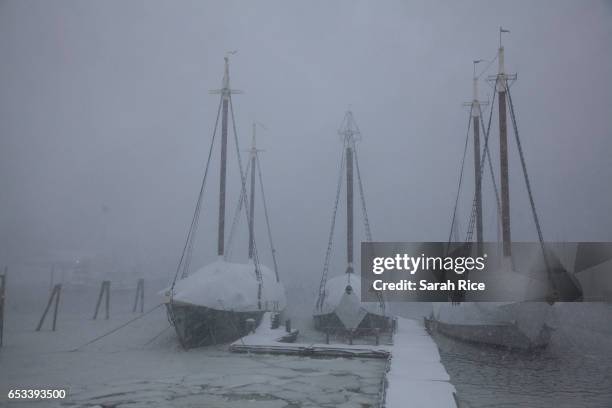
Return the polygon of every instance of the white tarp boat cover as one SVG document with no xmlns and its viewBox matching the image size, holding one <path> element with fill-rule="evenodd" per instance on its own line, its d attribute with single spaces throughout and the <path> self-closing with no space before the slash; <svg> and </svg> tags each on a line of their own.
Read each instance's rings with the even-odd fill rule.
<svg viewBox="0 0 612 408">
<path fill-rule="evenodd" d="M 173 301 L 222 310 L 230 310 L 239 312 L 252 311 L 258 311 L 258 283 L 255 272 L 255 267 L 253 263 L 233 263 L 219 260 L 201 268 L 188 276 L 175 283 Z M 273 310 L 276 301 L 278 310 L 284 310 L 286 303 L 284 286 L 276 280 L 274 272 L 260 263 L 259 268 L 263 282 L 261 298 L 261 308 L 268 310 Z"/>
<path fill-rule="evenodd" d="M 326 295 L 324 300 L 322 310 L 315 310 L 315 314 L 327 314 L 336 311 L 337 307 L 341 305 L 344 296 L 346 292 L 346 287 L 350 284 L 355 298 L 358 302 L 354 305 L 359 307 L 366 312 L 382 316 L 384 313 L 379 302 L 361 302 L 361 278 L 354 273 L 349 276 L 349 274 L 334 277 L 326 281 L 325 291 Z"/>
</svg>

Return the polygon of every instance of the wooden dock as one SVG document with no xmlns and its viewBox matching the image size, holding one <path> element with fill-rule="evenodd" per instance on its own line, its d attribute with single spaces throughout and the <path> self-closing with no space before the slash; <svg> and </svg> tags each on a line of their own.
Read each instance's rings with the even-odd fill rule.
<svg viewBox="0 0 612 408">
<path fill-rule="evenodd" d="M 454 387 L 450 382 L 449 376 L 441 362 L 437 346 L 420 321 L 402 318 L 397 318 L 397 326 L 392 345 L 365 345 L 286 343 L 279 340 L 287 334 L 283 327 L 271 329 L 271 314 L 267 312 L 256 332 L 240 339 L 230 345 L 230 351 L 240 353 L 283 354 L 316 357 L 377 358 L 388 359 L 387 369 L 381 385 L 381 393 L 380 406 L 387 408 L 405 408 L 409 406 L 419 407 L 446 408 L 457 407 Z"/>
</svg>

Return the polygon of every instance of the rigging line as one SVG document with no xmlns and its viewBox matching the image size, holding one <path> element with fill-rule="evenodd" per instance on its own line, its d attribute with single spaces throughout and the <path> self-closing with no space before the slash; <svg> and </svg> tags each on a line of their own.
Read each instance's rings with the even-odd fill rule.
<svg viewBox="0 0 612 408">
<path fill-rule="evenodd" d="M 158 338 L 165 332 L 170 328 L 173 326 L 171 325 L 169 325 L 161 331 L 156 335 L 144 344 L 145 346 L 148 345 L 154 341 Z"/>
<path fill-rule="evenodd" d="M 127 326 L 135 321 L 140 319 L 149 314 L 155 310 L 159 307 L 163 305 L 163 302 L 151 308 L 146 312 L 135 317 L 107 332 L 71 350 L 68 352 L 74 352 L 78 351 L 84 347 L 100 340 L 110 335 Z"/>
<path fill-rule="evenodd" d="M 258 154 L 255 152 L 256 166 L 259 180 L 265 218 L 266 222 L 269 241 L 272 258 L 273 262 L 274 270 L 277 282 L 280 282 L 276 257 L 276 250 L 273 243 L 271 228 L 268 211 L 266 202 L 267 200 L 265 194 L 262 173 L 261 169 L 261 165 Z"/>
<path fill-rule="evenodd" d="M 369 242 L 373 241 L 366 205 L 365 196 L 361 177 L 360 170 L 355 143 L 353 140 L 353 153 L 355 161 L 355 165 L 356 169 L 361 202 L 363 215 L 364 219 L 364 225 L 366 233 L 366 237 Z"/>
<path fill-rule="evenodd" d="M 453 230 L 455 223 L 457 209 L 463 178 L 464 169 L 467 150 L 469 139 L 469 132 L 471 127 L 473 106 L 471 106 L 470 111 L 468 118 L 468 125 L 466 133 L 466 137 L 465 141 L 463 157 L 461 163 L 461 168 L 456 197 L 452 216 L 451 225 L 448 241 L 448 246 L 450 246 Z"/>
<path fill-rule="evenodd" d="M 487 146 L 484 152 L 485 158 L 488 162 L 489 166 L 489 171 L 491 175 L 491 179 L 494 190 L 495 197 L 496 201 L 498 218 L 498 223 L 501 218 L 501 206 L 499 194 L 496 181 L 489 148 Z M 480 120 L 483 131 L 487 135 L 490 130 L 491 120 L 489 119 L 488 127 L 485 131 L 484 122 L 481 114 Z"/>
<path fill-rule="evenodd" d="M 497 83 L 498 79 L 496 78 L 494 86 L 493 100 L 492 101 L 489 114 L 488 126 L 485 133 L 484 150 L 487 153 L 489 149 L 488 146 L 490 133 L 490 129 L 492 121 L 492 117 L 494 106 L 494 102 L 497 90 Z M 468 229 L 468 233 L 466 237 L 466 241 L 470 241 L 473 231 L 473 225 L 475 221 L 476 194 L 475 191 L 472 206 L 472 210 Z M 479 172 L 481 178 L 484 170 L 484 166 L 485 158 L 484 155 L 481 159 Z"/>
<path fill-rule="evenodd" d="M 178 264 L 177 269 L 170 288 L 170 302 L 172 303 L 174 288 L 185 259 L 186 255 L 190 257 L 189 245 L 193 242 L 192 238 L 195 233 L 194 225 L 197 224 L 201 207 L 202 200 L 209 169 L 216 136 L 222 103 L 222 99 L 220 99 L 210 146 L 204 174 L 200 190 L 196 206 L 185 244 Z"/>
<path fill-rule="evenodd" d="M 325 295 L 325 288 L 333 244 L 333 237 L 335 228 L 335 224 L 339 203 L 342 187 L 343 176 L 345 165 L 345 142 L 342 149 L 336 195 L 332 215 L 332 219 L 325 259 L 324 262 L 322 276 L 320 284 L 318 300 L 317 301 L 317 308 L 321 309 L 322 308 Z"/>
<path fill-rule="evenodd" d="M 360 195 L 362 210 L 364 221 L 364 226 L 366 234 L 366 238 L 368 242 L 373 242 L 373 241 L 367 210 L 365 196 L 360 170 L 357 153 L 356 144 L 353 139 L 353 155 L 354 157 Z M 386 307 L 382 293 L 376 290 L 376 294 L 378 298 L 380 307 L 384 314 Z M 359 131 L 358 127 L 357 129 L 358 133 Z"/>
<path fill-rule="evenodd" d="M 245 196 L 241 190 L 240 197 L 234 213 L 233 221 L 231 226 L 227 244 L 227 249 L 225 257 L 226 261 L 227 260 L 231 259 L 232 255 L 233 247 L 233 239 L 235 235 L 236 231 L 238 227 L 242 205 L 244 204 Z M 246 169 L 246 177 L 248 177 L 251 166 L 251 164 L 249 160 Z"/>
<path fill-rule="evenodd" d="M 495 56 L 489 63 L 489 64 L 475 77 L 479 79 L 491 66 L 497 59 L 499 54 L 499 53 L 496 52 Z"/>
<path fill-rule="evenodd" d="M 232 99 L 230 93 L 229 101 L 235 145 L 239 168 L 240 172 L 242 193 L 245 195 L 245 210 L 247 221 L 250 225 L 252 214 L 249 213 L 247 193 L 246 192 L 246 180 L 243 168 L 238 139 Z M 253 239 L 252 246 L 253 244 L 253 257 L 255 273 L 258 284 L 258 308 L 261 309 L 261 303 L 263 279 L 259 267 L 259 257 L 255 240 Z"/>
<path fill-rule="evenodd" d="M 525 159 L 519 135 L 517 123 L 512 99 L 508 85 L 506 86 L 511 118 L 520 159 L 527 191 L 529 197 L 531 209 L 539 240 L 548 277 L 554 292 L 554 297 L 558 297 L 558 291 L 556 284 L 552 278 L 552 272 L 550 268 L 549 263 L 544 243 L 543 235 L 536 208 Z"/>
</svg>

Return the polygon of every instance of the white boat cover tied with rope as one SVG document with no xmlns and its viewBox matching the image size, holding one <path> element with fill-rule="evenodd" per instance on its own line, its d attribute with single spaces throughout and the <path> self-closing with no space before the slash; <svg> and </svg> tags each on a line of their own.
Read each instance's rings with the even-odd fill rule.
<svg viewBox="0 0 612 408">
<path fill-rule="evenodd" d="M 326 280 L 325 289 L 325 297 L 322 306 L 320 310 L 316 310 L 315 314 L 325 314 L 340 311 L 342 305 L 347 306 L 348 299 L 344 299 L 346 294 L 346 288 L 349 283 L 349 276 L 346 274 Z M 355 274 L 351 274 L 350 279 L 350 284 L 352 291 L 350 298 L 356 300 L 355 306 L 363 312 L 360 321 L 368 313 L 383 316 L 385 313 L 379 302 L 361 302 L 361 278 Z"/>
<path fill-rule="evenodd" d="M 218 260 L 199 269 L 195 272 L 184 278 L 177 281 L 174 287 L 173 302 L 188 304 L 222 310 L 229 310 L 239 312 L 258 311 L 258 282 L 255 272 L 254 263 L 234 263 Z M 276 280 L 274 272 L 265 266 L 259 264 L 259 269 L 263 282 L 262 286 L 261 307 L 266 310 L 278 309 L 283 310 L 286 305 L 284 286 Z"/>
</svg>

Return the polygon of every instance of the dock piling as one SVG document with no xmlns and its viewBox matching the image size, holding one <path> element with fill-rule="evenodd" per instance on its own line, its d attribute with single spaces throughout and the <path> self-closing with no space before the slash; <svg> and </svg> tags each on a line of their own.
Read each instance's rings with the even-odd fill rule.
<svg viewBox="0 0 612 408">
<path fill-rule="evenodd" d="M 52 330 L 55 331 L 56 329 L 57 316 L 62 285 L 60 284 L 55 284 L 52 290 L 47 304 L 39 322 L 37 326 L 36 331 L 40 331 L 51 306 L 54 302 L 54 315 L 53 319 Z"/>
<path fill-rule="evenodd" d="M 138 303 L 140 302 L 140 313 L 143 313 L 144 309 L 144 278 L 139 278 L 138 281 L 136 291 L 134 304 L 133 308 L 133 312 L 134 314 L 137 310 Z"/>
<path fill-rule="evenodd" d="M 106 319 L 109 320 L 110 297 L 110 281 L 106 280 L 102 281 L 98 298 L 96 305 L 95 312 L 93 318 L 93 320 L 97 319 L 98 314 L 99 310 L 103 297 L 105 297 L 105 309 Z"/>
</svg>

